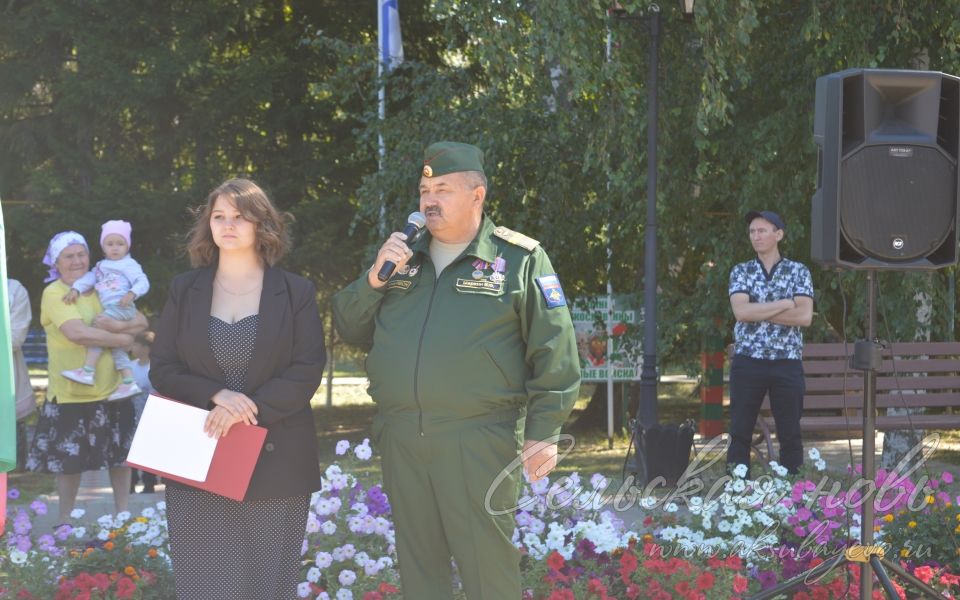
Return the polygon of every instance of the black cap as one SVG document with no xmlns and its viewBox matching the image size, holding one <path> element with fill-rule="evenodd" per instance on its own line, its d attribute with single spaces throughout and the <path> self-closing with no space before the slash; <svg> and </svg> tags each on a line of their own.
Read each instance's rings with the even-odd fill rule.
<svg viewBox="0 0 960 600">
<path fill-rule="evenodd" d="M 771 211 L 751 211 L 746 214 L 745 220 L 748 225 L 756 218 L 762 218 L 773 224 L 778 229 L 785 230 L 785 224 L 779 215 Z"/>
</svg>

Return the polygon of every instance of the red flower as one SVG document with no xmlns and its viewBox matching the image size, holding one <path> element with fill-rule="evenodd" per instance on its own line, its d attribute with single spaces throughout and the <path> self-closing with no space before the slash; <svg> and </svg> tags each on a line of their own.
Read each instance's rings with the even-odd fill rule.
<svg viewBox="0 0 960 600">
<path fill-rule="evenodd" d="M 913 571 L 913 575 L 920 579 L 924 584 L 929 584 L 933 578 L 934 574 L 933 569 L 928 566 L 920 566 Z"/>
<path fill-rule="evenodd" d="M 642 588 L 638 585 L 634 583 L 630 583 L 627 587 L 625 593 L 629 600 L 635 600 L 639 598 L 642 591 Z"/>
<path fill-rule="evenodd" d="M 94 581 L 97 588 L 102 591 L 105 591 L 109 589 L 111 585 L 111 581 L 107 574 L 102 573 L 98 573 L 93 576 Z"/>
<path fill-rule="evenodd" d="M 707 571 L 700 574 L 696 579 L 696 586 L 698 590 L 707 590 L 712 588 L 714 584 L 715 580 L 713 574 Z"/>
<path fill-rule="evenodd" d="M 607 600 L 607 590 L 600 580 L 596 578 L 589 579 L 587 590 L 588 594 L 596 594 L 603 600 Z"/>
<path fill-rule="evenodd" d="M 674 590 L 683 596 L 685 596 L 690 593 L 691 590 L 689 582 L 685 581 L 680 581 L 674 586 Z"/>
<path fill-rule="evenodd" d="M 553 551 L 548 557 L 546 562 L 547 562 L 548 567 L 554 571 L 559 571 L 564 568 L 565 564 L 565 560 L 562 555 L 557 552 L 558 551 Z"/>
<path fill-rule="evenodd" d="M 636 557 L 630 550 L 623 553 L 620 559 L 620 574 L 624 584 L 630 584 L 630 575 L 634 573 L 639 565 Z"/>
<path fill-rule="evenodd" d="M 733 591 L 736 593 L 741 594 L 745 592 L 748 588 L 749 584 L 749 580 L 745 577 L 740 575 L 735 575 L 733 579 Z"/>
<path fill-rule="evenodd" d="M 547 600 L 576 600 L 574 595 L 572 591 L 568 589 L 561 589 L 557 590 L 553 590 Z"/>
<path fill-rule="evenodd" d="M 743 564 L 742 560 L 739 555 L 734 554 L 730 556 L 726 559 L 725 564 L 728 569 L 735 570 L 739 570 L 743 568 Z"/>
<path fill-rule="evenodd" d="M 801 591 L 794 594 L 793 599 L 794 600 L 811 600 L 811 599 L 810 595 L 803 591 Z"/>
<path fill-rule="evenodd" d="M 398 588 L 386 582 L 381 582 L 377 590 L 382 594 L 386 595 L 387 594 L 394 594 L 399 592 Z"/>
<path fill-rule="evenodd" d="M 613 326 L 611 332 L 614 337 L 623 335 L 627 331 L 627 327 L 626 323 L 620 322 Z"/>
<path fill-rule="evenodd" d="M 366 592 L 363 597 L 363 600 L 382 600 L 383 596 L 378 592 L 370 591 L 372 592 Z"/>
<path fill-rule="evenodd" d="M 117 585 L 116 594 L 119 599 L 131 598 L 136 591 L 137 587 L 133 580 L 128 577 L 123 577 L 118 580 Z"/>
</svg>

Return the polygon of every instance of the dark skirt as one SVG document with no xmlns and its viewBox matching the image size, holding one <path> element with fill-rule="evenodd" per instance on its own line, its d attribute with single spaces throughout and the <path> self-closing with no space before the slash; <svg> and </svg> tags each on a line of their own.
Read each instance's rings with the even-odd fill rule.
<svg viewBox="0 0 960 600">
<path fill-rule="evenodd" d="M 198 489 L 182 486 L 168 486 L 166 490 L 166 512 L 168 527 L 170 555 L 175 579 L 176 597 L 180 600 L 292 600 L 297 598 L 298 575 L 309 506 L 309 496 L 304 496 L 239 502 Z"/>
<path fill-rule="evenodd" d="M 135 430 L 134 409 L 130 399 L 112 402 L 103 401 L 60 404 L 55 399 L 46 399 L 41 407 L 26 466 L 28 470 L 58 474 L 77 474 L 87 471 L 107 469 L 122 465 L 126 459 Z"/>
</svg>

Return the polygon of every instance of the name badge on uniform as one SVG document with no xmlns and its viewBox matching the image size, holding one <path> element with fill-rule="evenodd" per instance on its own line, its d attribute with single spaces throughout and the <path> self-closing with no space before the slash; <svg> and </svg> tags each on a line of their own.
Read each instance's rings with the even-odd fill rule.
<svg viewBox="0 0 960 600">
<path fill-rule="evenodd" d="M 559 279 L 556 274 L 552 274 L 536 278 L 536 282 L 540 288 L 548 308 L 553 308 L 566 306 L 565 297 Z"/>
<path fill-rule="evenodd" d="M 499 296 L 504 292 L 504 282 L 495 282 L 487 278 L 476 280 L 461 278 L 456 279 L 455 288 L 460 292 L 485 294 Z"/>
</svg>

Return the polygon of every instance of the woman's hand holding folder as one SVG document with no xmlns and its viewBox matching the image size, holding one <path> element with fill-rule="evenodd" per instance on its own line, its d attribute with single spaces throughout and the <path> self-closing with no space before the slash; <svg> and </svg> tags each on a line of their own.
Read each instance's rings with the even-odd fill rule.
<svg viewBox="0 0 960 600">
<path fill-rule="evenodd" d="M 232 426 L 236 423 L 245 423 L 251 425 L 257 425 L 256 416 L 258 409 L 255 403 L 245 394 L 226 389 L 222 389 L 212 397 L 212 402 L 216 405 L 210 412 L 204 423 L 204 431 L 208 436 L 216 438 L 224 437 Z"/>
</svg>

